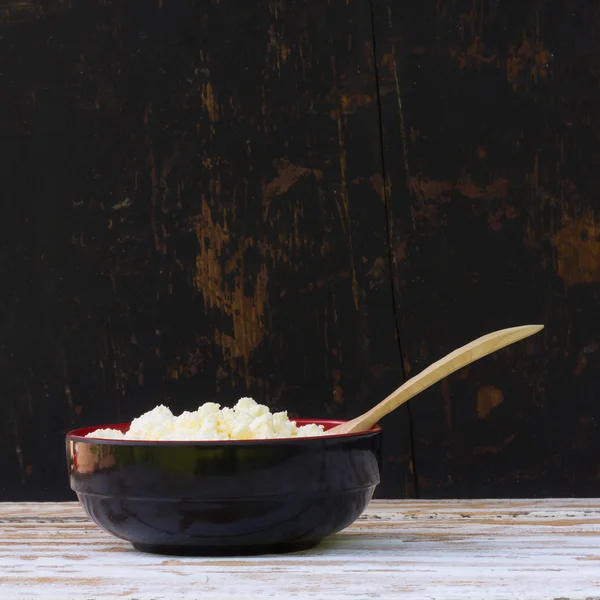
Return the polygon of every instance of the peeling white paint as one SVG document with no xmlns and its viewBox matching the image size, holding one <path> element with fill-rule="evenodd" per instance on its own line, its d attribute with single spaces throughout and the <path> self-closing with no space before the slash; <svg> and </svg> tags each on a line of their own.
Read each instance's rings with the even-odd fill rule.
<svg viewBox="0 0 600 600">
<path fill-rule="evenodd" d="M 213 598 L 217 599 L 282 598 L 349 600 L 356 598 L 449 599 L 538 600 L 556 598 L 575 600 L 600 599 L 600 499 L 563 500 L 423 501 L 374 501 L 364 516 L 351 527 L 312 550 L 289 555 L 234 558 L 191 558 L 156 556 L 136 552 L 128 544 L 106 534 L 87 520 L 78 504 L 0 504 L 0 597 L 4 600 L 53 599 L 80 600 L 124 598 L 144 600 Z"/>
</svg>

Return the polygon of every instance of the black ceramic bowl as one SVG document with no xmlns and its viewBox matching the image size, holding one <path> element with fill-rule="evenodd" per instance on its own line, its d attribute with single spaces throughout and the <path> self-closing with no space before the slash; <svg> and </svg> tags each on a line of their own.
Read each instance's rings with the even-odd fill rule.
<svg viewBox="0 0 600 600">
<path fill-rule="evenodd" d="M 70 483 L 89 516 L 107 532 L 131 542 L 136 549 L 169 554 L 240 554 L 293 551 L 311 547 L 324 538 L 347 527 L 363 512 L 380 480 L 381 427 L 377 426 L 368 431 L 352 434 L 268 440 L 186 442 L 159 442 L 95 439 L 83 437 L 100 427 L 90 427 L 69 432 L 66 437 Z M 297 420 L 298 425 L 316 422 L 328 429 L 340 423 L 336 421 Z M 105 426 L 126 431 L 130 424 Z"/>
</svg>

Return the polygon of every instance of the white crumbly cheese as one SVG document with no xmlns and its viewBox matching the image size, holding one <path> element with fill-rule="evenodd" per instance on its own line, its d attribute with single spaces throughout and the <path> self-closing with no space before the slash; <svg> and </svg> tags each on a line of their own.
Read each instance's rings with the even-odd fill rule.
<svg viewBox="0 0 600 600">
<path fill-rule="evenodd" d="M 271 413 L 268 407 L 257 403 L 251 398 L 241 398 L 233 408 L 221 408 L 217 403 L 205 403 L 193 412 L 187 411 L 176 417 L 166 406 L 160 405 L 132 421 L 129 431 L 125 433 L 112 429 L 98 429 L 85 436 L 94 438 L 163 441 L 244 440 L 318 436 L 323 434 L 323 426 L 312 424 L 298 427 L 295 422 L 289 419 L 286 412 Z"/>
</svg>

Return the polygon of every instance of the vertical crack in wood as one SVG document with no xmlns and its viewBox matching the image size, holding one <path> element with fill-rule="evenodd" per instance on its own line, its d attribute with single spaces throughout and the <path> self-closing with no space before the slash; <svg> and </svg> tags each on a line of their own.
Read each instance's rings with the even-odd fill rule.
<svg viewBox="0 0 600 600">
<path fill-rule="evenodd" d="M 393 67 L 394 71 L 394 77 L 398 106 L 400 126 L 400 131 L 402 146 L 404 168 L 407 183 L 410 182 L 410 171 L 408 163 L 407 150 L 406 135 L 404 123 L 404 114 L 400 89 L 397 66 L 396 61 L 395 48 L 392 44 Z M 381 135 L 383 135 L 382 119 L 380 110 L 380 123 Z M 383 136 L 382 139 L 382 156 L 383 154 Z M 373 28 L 373 36 L 375 34 Z"/>
<path fill-rule="evenodd" d="M 405 364 L 397 306 L 399 302 L 399 298 L 395 288 L 393 275 L 394 269 L 391 222 L 387 173 L 385 162 L 383 119 L 380 86 L 380 80 L 377 50 L 377 37 L 375 25 L 375 15 L 374 0 L 369 0 L 371 23 L 373 58 L 375 77 L 379 132 L 381 169 L 383 181 L 383 195 L 385 215 L 386 238 L 388 255 L 388 262 L 390 277 L 391 300 L 401 365 L 403 381 L 407 381 L 407 374 Z M 409 424 L 410 446 L 413 482 L 416 498 L 420 498 L 414 438 L 413 416 L 409 402 L 406 406 Z M 405 168 L 408 170 L 405 139 L 403 146 Z M 404 125 L 402 121 L 402 131 L 404 134 Z"/>
</svg>

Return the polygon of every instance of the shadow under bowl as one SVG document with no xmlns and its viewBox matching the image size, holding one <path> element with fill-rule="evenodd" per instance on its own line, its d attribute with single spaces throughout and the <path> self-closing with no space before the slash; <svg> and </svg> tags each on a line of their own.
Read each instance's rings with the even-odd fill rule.
<svg viewBox="0 0 600 600">
<path fill-rule="evenodd" d="M 316 545 L 325 537 L 344 529 L 357 519 L 367 506 L 380 480 L 381 429 L 378 425 L 368 431 L 350 434 L 263 440 L 184 442 L 158 442 L 85 438 L 100 426 L 70 431 L 65 437 L 70 483 L 89 517 L 108 533 L 128 541 L 138 550 L 174 555 L 235 555 L 298 551 Z M 296 424 L 318 423 L 328 430 L 342 421 L 298 419 Z M 105 426 L 127 432 L 130 424 L 126 423 Z"/>
</svg>

